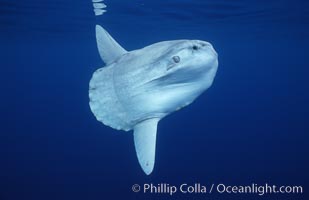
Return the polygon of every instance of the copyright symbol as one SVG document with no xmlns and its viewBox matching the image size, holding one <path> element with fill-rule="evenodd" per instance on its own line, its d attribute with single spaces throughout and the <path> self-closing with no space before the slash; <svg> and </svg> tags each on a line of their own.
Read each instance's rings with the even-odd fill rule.
<svg viewBox="0 0 309 200">
<path fill-rule="evenodd" d="M 138 192 L 139 192 L 141 188 L 140 185 L 136 184 L 135 183 L 132 187 L 132 191 L 137 193 Z"/>
</svg>

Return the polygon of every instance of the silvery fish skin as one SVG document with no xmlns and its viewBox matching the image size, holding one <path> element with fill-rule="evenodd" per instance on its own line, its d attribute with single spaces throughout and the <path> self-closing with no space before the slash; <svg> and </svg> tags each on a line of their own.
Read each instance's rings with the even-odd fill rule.
<svg viewBox="0 0 309 200">
<path fill-rule="evenodd" d="M 106 66 L 97 70 L 93 75 L 89 87 L 90 107 L 97 119 L 106 125 L 115 129 L 128 131 L 134 129 L 134 140 L 137 156 L 140 164 L 145 173 L 148 175 L 153 171 L 155 159 L 156 137 L 157 125 L 160 120 L 171 113 L 190 104 L 200 95 L 212 85 L 218 66 L 218 56 L 212 45 L 208 42 L 197 40 L 179 40 L 159 42 L 141 49 L 128 52 L 117 43 L 101 26 L 97 25 L 96 30 L 97 43 L 100 55 Z"/>
</svg>

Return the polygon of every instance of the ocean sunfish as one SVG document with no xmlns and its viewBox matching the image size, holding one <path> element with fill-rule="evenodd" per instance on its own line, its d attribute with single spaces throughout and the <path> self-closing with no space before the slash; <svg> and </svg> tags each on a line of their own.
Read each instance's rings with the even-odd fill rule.
<svg viewBox="0 0 309 200">
<path fill-rule="evenodd" d="M 198 40 L 183 40 L 165 41 L 153 44 L 144 48 L 132 51 L 127 51 L 118 44 L 101 26 L 96 25 L 96 36 L 99 53 L 106 66 L 95 71 L 90 81 L 89 88 L 90 107 L 97 120 L 108 126 L 118 130 L 128 131 L 133 130 L 135 149 L 139 163 L 145 173 L 148 175 L 153 171 L 155 160 L 156 138 L 158 122 L 163 118 L 173 112 L 190 104 L 200 95 L 212 85 L 218 66 L 218 55 L 210 43 Z"/>
</svg>

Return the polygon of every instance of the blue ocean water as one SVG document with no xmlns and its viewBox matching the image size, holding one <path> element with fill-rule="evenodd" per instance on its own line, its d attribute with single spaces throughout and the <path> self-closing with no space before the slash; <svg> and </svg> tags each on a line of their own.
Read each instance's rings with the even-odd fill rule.
<svg viewBox="0 0 309 200">
<path fill-rule="evenodd" d="M 11 1 L 0 0 L 1 102 L 0 157 L 0 200 L 87 199 L 91 200 L 116 199 L 308 199 L 309 177 L 308 141 L 309 125 L 308 117 L 309 109 L 308 59 L 309 55 L 309 2 L 304 0 L 233 0 L 180 0 L 134 1 L 105 0 L 107 13 L 95 18 L 91 0 L 76 1 L 44 0 Z M 219 55 L 219 68 L 213 86 L 189 106 L 169 116 L 160 122 L 158 129 L 156 163 L 154 171 L 149 177 L 145 175 L 138 164 L 134 149 L 132 133 L 119 132 L 103 125 L 97 121 L 89 109 L 88 84 L 93 72 L 104 65 L 98 54 L 94 29 L 96 24 L 102 25 L 127 50 L 137 49 L 159 41 L 179 39 L 199 39 L 211 42 Z M 172 196 L 165 194 L 134 193 L 131 189 L 132 185 L 145 183 L 178 185 L 200 183 L 207 186 L 213 184 L 239 185 L 264 184 L 304 186 L 304 194 L 269 194 L 262 196 L 255 194 L 176 194 Z"/>
</svg>

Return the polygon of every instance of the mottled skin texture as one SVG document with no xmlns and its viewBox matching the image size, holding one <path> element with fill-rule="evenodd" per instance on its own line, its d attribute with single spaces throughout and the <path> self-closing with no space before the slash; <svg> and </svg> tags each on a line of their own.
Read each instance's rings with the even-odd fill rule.
<svg viewBox="0 0 309 200">
<path fill-rule="evenodd" d="M 204 91 L 210 87 L 213 82 L 218 66 L 218 61 L 217 54 L 210 43 L 198 40 L 180 40 L 159 42 L 141 49 L 128 52 L 118 45 L 104 29 L 99 28 L 97 34 L 98 46 L 102 59 L 107 60 L 108 65 L 99 69 L 94 73 L 90 83 L 89 95 L 90 99 L 90 106 L 97 119 L 107 125 L 116 129 L 128 131 L 134 129 L 134 137 L 137 154 L 140 164 L 147 175 L 152 172 L 154 164 L 155 146 L 157 123 L 163 118 L 169 114 L 191 103 Z"/>
<path fill-rule="evenodd" d="M 103 68 L 108 68 L 113 71 L 111 76 L 115 89 L 115 93 L 122 108 L 121 112 L 125 112 L 126 116 L 122 120 L 126 122 L 129 128 L 123 128 L 126 130 L 133 128 L 135 124 L 149 118 L 162 118 L 172 112 L 190 103 L 212 84 L 218 66 L 217 54 L 209 43 L 196 40 L 191 41 L 185 40 L 178 40 L 176 41 L 169 41 L 157 43 L 139 50 L 132 51 L 125 54 L 114 62 Z M 173 57 L 178 56 L 181 60 L 176 64 Z M 97 70 L 97 76 L 105 71 Z"/>
</svg>

